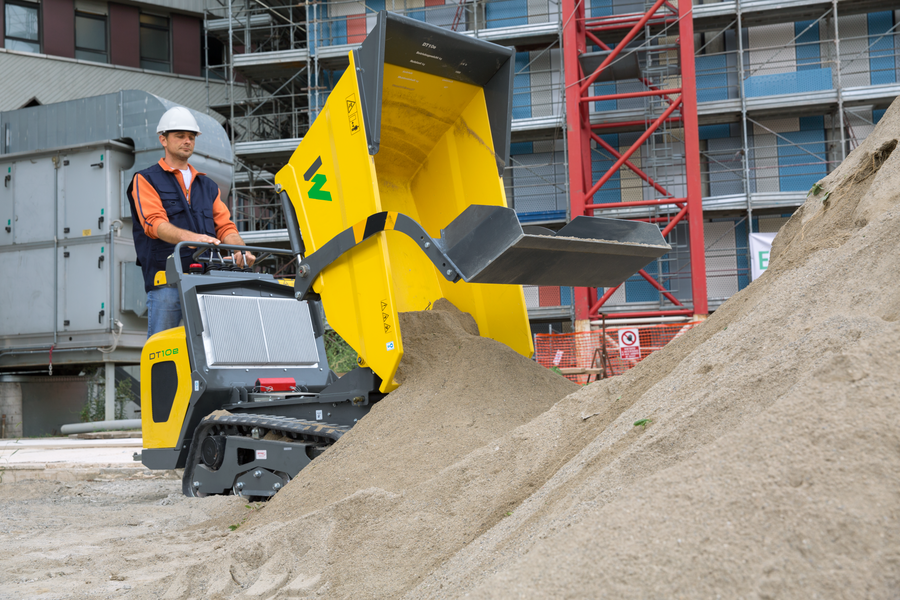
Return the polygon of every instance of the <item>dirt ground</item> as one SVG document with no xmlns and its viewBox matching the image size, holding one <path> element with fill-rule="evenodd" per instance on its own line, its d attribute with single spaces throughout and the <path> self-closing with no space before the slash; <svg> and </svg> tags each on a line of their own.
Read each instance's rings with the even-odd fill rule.
<svg viewBox="0 0 900 600">
<path fill-rule="evenodd" d="M 237 498 L 213 498 L 194 503 L 182 495 L 180 479 L 140 478 L 68 483 L 37 481 L 0 485 L 0 594 L 1 599 L 119 598 L 150 585 L 159 585 L 171 577 L 171 570 L 180 558 L 216 548 L 231 531 L 229 525 L 240 524 L 250 510 Z"/>
<path fill-rule="evenodd" d="M 702 323 L 620 377 L 578 388 L 505 347 L 475 335 L 471 318 L 451 308 L 404 315 L 404 383 L 265 506 L 247 506 L 237 498 L 184 499 L 176 481 L 116 481 L 74 485 L 4 484 L 0 596 L 14 598 L 308 598 L 350 599 L 551 598 L 896 598 L 900 589 L 900 200 L 900 152 L 896 152 L 900 105 L 895 102 L 869 137 L 809 197 L 776 237 L 769 270 Z"/>
</svg>

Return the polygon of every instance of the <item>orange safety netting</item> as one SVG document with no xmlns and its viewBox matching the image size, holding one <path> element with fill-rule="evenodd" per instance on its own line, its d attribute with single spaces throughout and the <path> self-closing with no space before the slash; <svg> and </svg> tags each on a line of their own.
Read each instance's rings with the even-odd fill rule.
<svg viewBox="0 0 900 600">
<path fill-rule="evenodd" d="M 538 363 L 548 368 L 558 367 L 563 375 L 575 382 L 582 384 L 598 379 L 622 374 L 653 352 L 659 349 L 700 323 L 696 322 L 623 327 L 608 327 L 604 330 L 561 334 L 535 334 L 535 355 Z"/>
</svg>

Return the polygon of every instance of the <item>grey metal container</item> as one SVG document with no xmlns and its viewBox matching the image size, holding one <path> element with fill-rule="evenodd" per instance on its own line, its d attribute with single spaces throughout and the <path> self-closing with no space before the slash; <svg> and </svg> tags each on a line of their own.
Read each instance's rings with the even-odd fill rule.
<svg viewBox="0 0 900 600">
<path fill-rule="evenodd" d="M 0 180 L 0 354 L 0 371 L 29 366 L 48 364 L 51 345 L 54 351 L 53 363 L 139 362 L 140 350 L 146 338 L 146 296 L 133 245 L 131 216 L 126 191 L 134 173 L 157 162 L 163 155 L 155 131 L 160 115 L 175 104 L 141 91 L 126 91 L 108 95 L 0 113 Z M 220 125 L 206 114 L 194 113 L 202 129 L 191 164 L 216 180 L 226 199 L 232 176 L 232 157 L 229 139 Z M 118 335 L 117 320 L 123 326 Z"/>
</svg>

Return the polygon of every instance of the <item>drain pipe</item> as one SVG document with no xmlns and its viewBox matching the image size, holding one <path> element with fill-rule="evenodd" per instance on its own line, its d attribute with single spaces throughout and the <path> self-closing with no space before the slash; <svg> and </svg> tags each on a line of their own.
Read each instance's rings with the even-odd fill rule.
<svg viewBox="0 0 900 600">
<path fill-rule="evenodd" d="M 31 349 L 35 347 L 0 351 L 0 358 L 9 355 L 21 355 L 42 353 L 46 353 L 52 349 L 46 346 L 39 349 Z M 79 348 L 53 348 L 53 352 L 81 352 L 98 351 L 101 349 L 97 347 Z"/>
<path fill-rule="evenodd" d="M 141 419 L 127 419 L 125 420 L 113 420 L 68 424 L 62 425 L 60 430 L 63 435 L 95 432 L 98 431 L 112 431 L 141 429 Z"/>
</svg>

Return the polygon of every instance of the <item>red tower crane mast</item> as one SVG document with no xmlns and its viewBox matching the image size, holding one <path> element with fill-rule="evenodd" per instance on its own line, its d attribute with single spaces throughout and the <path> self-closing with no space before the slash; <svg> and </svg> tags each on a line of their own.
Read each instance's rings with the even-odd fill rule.
<svg viewBox="0 0 900 600">
<path fill-rule="evenodd" d="M 678 223 L 686 222 L 688 227 L 691 276 L 692 307 L 685 306 L 650 274 L 643 270 L 639 273 L 673 305 L 670 309 L 638 312 L 607 312 L 608 318 L 675 316 L 705 316 L 708 311 L 704 243 L 692 10 L 691 0 L 656 0 L 647 12 L 586 18 L 584 0 L 562 0 L 563 42 L 571 219 L 581 215 L 600 215 L 605 211 L 631 207 L 670 206 L 674 215 L 649 218 L 661 225 L 663 235 L 667 237 Z M 681 82 L 679 87 L 665 87 L 641 77 L 645 91 L 599 95 L 592 95 L 591 88 L 597 80 L 624 52 L 628 44 L 648 31 L 677 31 L 677 51 Z M 629 160 L 663 124 L 671 124 L 682 129 L 685 156 L 684 197 L 676 197 Z M 589 103 L 594 102 L 653 96 L 662 98 L 668 105 L 650 120 L 591 123 Z M 593 196 L 623 168 L 628 169 L 654 190 L 655 198 L 637 201 L 596 203 Z M 617 288 L 611 288 L 599 299 L 595 288 L 575 287 L 574 306 L 576 322 L 595 319 Z M 645 128 L 643 132 L 627 150 L 621 153 L 598 135 L 604 128 Z M 610 168 L 594 182 L 591 157 L 592 142 L 616 159 Z M 609 52 L 592 72 L 584 72 L 578 57 L 588 51 L 589 44 Z M 666 85 L 677 81 L 677 77 L 665 77 Z"/>
</svg>

